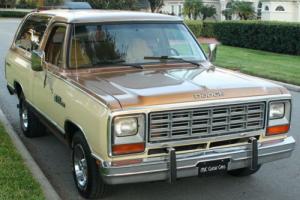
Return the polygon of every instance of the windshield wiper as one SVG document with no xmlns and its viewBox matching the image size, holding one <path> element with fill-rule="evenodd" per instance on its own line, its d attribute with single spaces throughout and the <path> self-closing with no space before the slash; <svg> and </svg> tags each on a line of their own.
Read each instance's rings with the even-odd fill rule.
<svg viewBox="0 0 300 200">
<path fill-rule="evenodd" d="M 183 62 L 192 64 L 198 66 L 198 67 L 202 65 L 194 61 L 186 60 L 182 58 L 179 58 L 167 56 L 147 56 L 143 58 L 146 60 L 164 60 L 162 61 L 170 60 L 181 61 Z"/>
<path fill-rule="evenodd" d="M 124 63 L 127 61 L 120 59 L 116 60 L 104 60 L 96 63 L 93 65 L 102 64 L 100 65 L 107 64 L 113 64 L 117 65 L 126 66 L 134 67 L 139 69 L 143 69 L 145 68 L 141 65 L 135 64 Z"/>
</svg>

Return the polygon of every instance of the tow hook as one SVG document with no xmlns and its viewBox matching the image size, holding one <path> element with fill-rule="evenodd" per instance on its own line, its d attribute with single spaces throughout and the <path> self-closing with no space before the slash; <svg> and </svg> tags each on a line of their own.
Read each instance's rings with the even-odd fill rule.
<svg viewBox="0 0 300 200">
<path fill-rule="evenodd" d="M 257 139 L 255 137 L 251 137 L 249 140 L 249 142 L 251 145 L 251 167 L 250 165 L 251 170 L 257 170 L 258 166 L 258 146 Z"/>
<path fill-rule="evenodd" d="M 176 181 L 177 177 L 177 167 L 176 156 L 176 152 L 174 148 L 172 147 L 168 147 L 170 148 L 167 148 L 169 159 L 169 183 L 174 183 Z"/>
</svg>

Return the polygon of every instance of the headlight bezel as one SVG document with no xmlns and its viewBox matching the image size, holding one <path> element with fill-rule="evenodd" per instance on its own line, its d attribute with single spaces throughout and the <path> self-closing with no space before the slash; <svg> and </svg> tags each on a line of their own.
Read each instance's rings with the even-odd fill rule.
<svg viewBox="0 0 300 200">
<path fill-rule="evenodd" d="M 146 129 L 146 117 L 144 113 L 140 113 L 138 114 L 118 115 L 112 117 L 111 124 L 110 135 L 111 139 L 111 143 L 110 148 L 111 156 L 118 156 L 128 154 L 133 154 L 145 152 L 142 150 L 138 152 L 127 153 L 121 154 L 114 154 L 113 149 L 116 146 L 120 146 L 125 145 L 129 146 L 131 145 L 133 146 L 139 144 L 145 144 L 145 140 L 146 134 L 145 135 Z M 121 119 L 128 119 L 131 118 L 135 118 L 137 122 L 137 132 L 134 134 L 119 136 L 118 137 L 115 128 L 115 124 L 116 120 Z"/>
<path fill-rule="evenodd" d="M 291 122 L 292 106 L 292 100 L 290 99 L 284 99 L 280 100 L 275 100 L 269 101 L 268 106 L 268 111 L 267 116 L 268 116 L 266 132 L 265 136 L 270 136 L 284 134 L 288 133 L 289 129 L 290 128 L 285 128 L 285 130 L 283 131 L 278 132 L 274 133 L 270 132 L 270 129 L 274 128 L 278 128 L 289 127 Z M 279 117 L 273 118 L 270 117 L 271 107 L 272 104 L 284 104 L 284 112 L 283 116 Z"/>
</svg>

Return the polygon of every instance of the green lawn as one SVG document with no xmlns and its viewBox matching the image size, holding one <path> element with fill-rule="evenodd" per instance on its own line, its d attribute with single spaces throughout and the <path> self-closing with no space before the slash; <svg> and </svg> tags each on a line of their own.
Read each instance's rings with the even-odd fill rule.
<svg viewBox="0 0 300 200">
<path fill-rule="evenodd" d="M 45 199 L 39 184 L 34 180 L 30 172 L 26 167 L 21 157 L 16 150 L 13 145 L 10 139 L 2 125 L 0 125 L 0 199 L 3 200 L 34 200 Z"/>
<path fill-rule="evenodd" d="M 278 54 L 264 51 L 255 50 L 221 45 L 218 47 L 217 59 L 214 65 L 235 70 L 238 70 L 244 73 L 280 81 L 293 84 L 300 85 L 300 56 L 295 56 L 282 54 Z M 204 49 L 207 50 L 207 45 L 203 45 Z"/>
</svg>

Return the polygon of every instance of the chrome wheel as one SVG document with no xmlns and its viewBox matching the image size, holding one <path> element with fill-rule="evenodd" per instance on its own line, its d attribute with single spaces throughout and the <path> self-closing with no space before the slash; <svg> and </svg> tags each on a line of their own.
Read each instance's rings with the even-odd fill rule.
<svg viewBox="0 0 300 200">
<path fill-rule="evenodd" d="M 28 128 L 29 121 L 28 120 L 28 112 L 27 108 L 23 105 L 22 106 L 21 117 L 23 129 L 26 131 Z"/>
<path fill-rule="evenodd" d="M 88 178 L 87 163 L 86 157 L 83 149 L 81 145 L 79 144 L 77 144 L 74 148 L 74 152 L 73 165 L 76 178 L 78 186 L 81 189 L 85 189 L 87 185 Z"/>
</svg>

